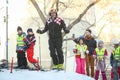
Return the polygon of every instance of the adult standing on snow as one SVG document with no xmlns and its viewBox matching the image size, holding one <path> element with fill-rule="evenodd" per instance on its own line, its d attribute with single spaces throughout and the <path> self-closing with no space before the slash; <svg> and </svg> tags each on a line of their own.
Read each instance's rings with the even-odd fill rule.
<svg viewBox="0 0 120 80">
<path fill-rule="evenodd" d="M 22 69 L 27 68 L 27 61 L 24 48 L 25 48 L 25 43 L 24 39 L 26 38 L 26 34 L 25 34 L 20 26 L 18 26 L 17 31 L 18 32 L 17 37 L 17 43 L 16 47 L 17 59 L 18 66 L 15 68 L 19 68 Z"/>
<path fill-rule="evenodd" d="M 118 70 L 120 66 L 120 51 L 119 40 L 115 38 L 112 43 L 113 43 L 114 47 L 114 49 L 110 57 L 110 63 L 113 68 L 113 80 L 119 80 L 119 75 Z"/>
<path fill-rule="evenodd" d="M 50 16 L 51 17 L 47 19 L 46 24 L 44 30 L 37 30 L 37 33 L 43 34 L 44 33 L 48 31 L 49 31 L 49 44 L 50 56 L 52 57 L 53 63 L 54 64 L 53 69 L 63 69 L 64 58 L 62 48 L 62 42 L 63 42 L 61 30 L 63 29 L 65 33 L 69 33 L 69 30 L 67 29 L 65 24 L 63 20 L 57 16 L 57 13 L 55 9 L 51 9 L 49 14 Z M 57 55 L 56 53 L 57 50 Z"/>
<path fill-rule="evenodd" d="M 89 29 L 87 29 L 85 33 L 85 37 L 84 36 L 80 36 L 79 38 L 73 38 L 73 39 L 77 44 L 80 38 L 83 38 L 84 38 L 84 41 L 88 48 L 88 51 L 86 53 L 86 58 L 85 56 L 86 60 L 86 71 L 88 76 L 90 76 L 89 67 L 91 68 L 91 77 L 94 77 L 94 61 L 93 54 L 97 44 L 96 43 L 95 39 L 93 38 L 91 34 L 91 30 Z"/>
<path fill-rule="evenodd" d="M 89 71 L 89 65 L 91 69 L 91 77 L 94 77 L 94 62 L 93 53 L 96 47 L 96 42 L 94 38 L 93 38 L 91 34 L 91 30 L 89 29 L 87 29 L 85 33 L 85 43 L 88 47 L 88 51 L 89 51 L 88 55 L 86 55 L 86 67 L 87 75 L 90 76 Z"/>
</svg>

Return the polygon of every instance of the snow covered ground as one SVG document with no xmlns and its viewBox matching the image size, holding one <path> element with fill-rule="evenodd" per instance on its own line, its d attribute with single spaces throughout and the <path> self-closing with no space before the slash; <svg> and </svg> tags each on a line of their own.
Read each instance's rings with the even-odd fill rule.
<svg viewBox="0 0 120 80">
<path fill-rule="evenodd" d="M 79 74 L 73 72 L 69 72 L 59 71 L 60 72 L 52 71 L 45 72 L 37 71 L 31 71 L 25 70 L 17 71 L 13 70 L 13 74 L 12 72 L 11 74 L 9 70 L 2 70 L 5 72 L 0 72 L 0 80 L 95 80 L 87 76 Z"/>
</svg>

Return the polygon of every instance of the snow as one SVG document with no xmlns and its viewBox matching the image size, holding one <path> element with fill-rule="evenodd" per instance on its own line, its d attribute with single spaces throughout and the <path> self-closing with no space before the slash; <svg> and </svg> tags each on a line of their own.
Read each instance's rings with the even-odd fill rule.
<svg viewBox="0 0 120 80">
<path fill-rule="evenodd" d="M 13 74 L 12 72 L 11 74 L 9 70 L 2 70 L 5 72 L 0 72 L 0 80 L 94 80 L 94 79 L 89 77 L 85 75 L 79 74 L 73 72 L 69 72 L 59 71 L 60 72 L 52 71 L 45 72 L 39 71 L 31 71 L 25 70 L 17 71 L 13 70 Z"/>
</svg>

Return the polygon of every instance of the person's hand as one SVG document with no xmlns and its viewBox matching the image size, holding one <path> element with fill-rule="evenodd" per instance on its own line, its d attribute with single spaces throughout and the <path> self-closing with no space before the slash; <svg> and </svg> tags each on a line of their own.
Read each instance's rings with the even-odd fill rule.
<svg viewBox="0 0 120 80">
<path fill-rule="evenodd" d="M 37 31 L 37 33 L 42 34 L 42 32 L 39 28 Z"/>
<path fill-rule="evenodd" d="M 66 28 L 65 32 L 66 34 L 70 32 L 67 28 Z"/>
<path fill-rule="evenodd" d="M 86 54 L 89 54 L 89 51 L 87 49 Z"/>
</svg>

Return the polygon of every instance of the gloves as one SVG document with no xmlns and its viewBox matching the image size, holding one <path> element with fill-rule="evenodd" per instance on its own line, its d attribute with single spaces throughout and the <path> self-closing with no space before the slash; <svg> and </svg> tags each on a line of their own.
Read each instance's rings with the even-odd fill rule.
<svg viewBox="0 0 120 80">
<path fill-rule="evenodd" d="M 37 33 L 43 34 L 42 33 L 42 32 L 39 28 L 37 31 Z"/>
<path fill-rule="evenodd" d="M 89 51 L 87 49 L 86 54 L 89 54 Z"/>
<path fill-rule="evenodd" d="M 65 31 L 66 34 L 70 32 L 67 28 Z"/>
</svg>

